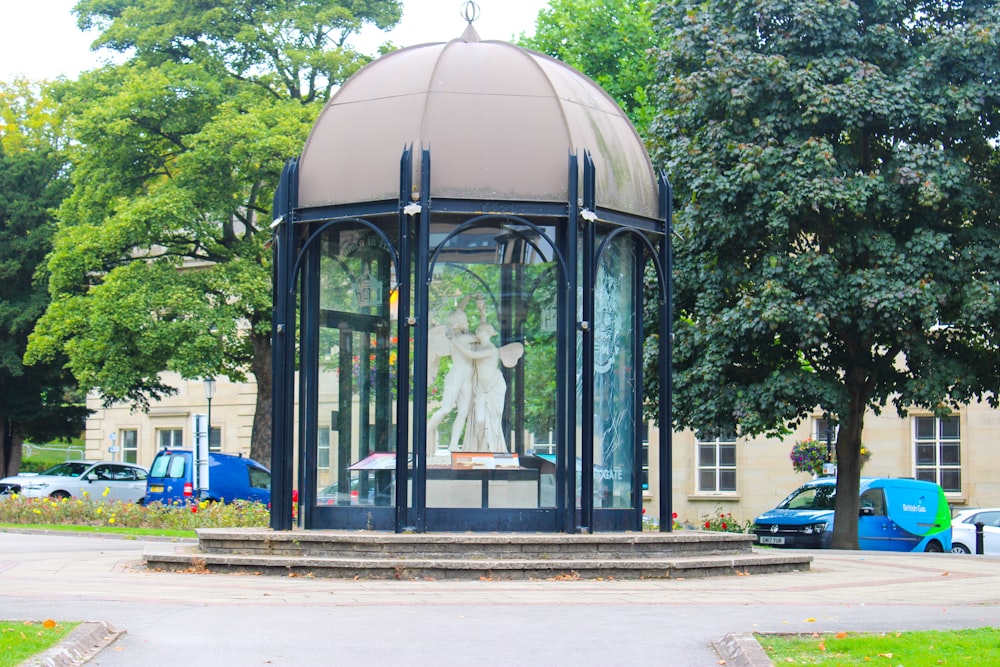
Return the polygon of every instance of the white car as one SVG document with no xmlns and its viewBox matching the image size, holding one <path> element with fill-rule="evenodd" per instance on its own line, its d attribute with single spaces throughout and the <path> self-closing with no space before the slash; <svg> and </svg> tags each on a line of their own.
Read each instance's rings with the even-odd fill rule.
<svg viewBox="0 0 1000 667">
<path fill-rule="evenodd" d="M 38 474 L 27 473 L 0 479 L 0 497 L 14 494 L 30 498 L 50 497 L 55 499 L 80 498 L 102 501 L 142 502 L 145 498 L 147 470 L 134 464 L 96 461 L 66 461 Z"/>
<path fill-rule="evenodd" d="M 952 521 L 952 552 L 964 554 L 976 553 L 976 523 L 983 523 L 984 554 L 991 555 L 1000 555 L 1000 508 L 979 508 L 963 510 L 956 514 Z"/>
</svg>

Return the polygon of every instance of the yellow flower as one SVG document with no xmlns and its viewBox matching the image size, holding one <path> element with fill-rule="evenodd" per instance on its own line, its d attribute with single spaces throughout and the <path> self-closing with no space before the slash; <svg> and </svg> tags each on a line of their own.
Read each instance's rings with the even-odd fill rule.
<svg viewBox="0 0 1000 667">
<path fill-rule="evenodd" d="M 113 524 L 117 521 L 116 520 L 115 516 L 111 516 L 108 521 L 109 524 Z"/>
<path fill-rule="evenodd" d="M 107 497 L 110 491 L 110 487 L 105 487 L 105 488 L 102 494 L 102 497 Z"/>
<path fill-rule="evenodd" d="M 96 510 L 96 514 L 102 514 L 103 512 L 103 507 L 98 507 Z"/>
</svg>

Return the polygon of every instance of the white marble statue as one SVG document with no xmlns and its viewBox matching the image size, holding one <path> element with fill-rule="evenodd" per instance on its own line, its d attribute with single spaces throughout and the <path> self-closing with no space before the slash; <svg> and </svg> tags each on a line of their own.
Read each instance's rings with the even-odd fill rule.
<svg viewBox="0 0 1000 667">
<path fill-rule="evenodd" d="M 463 450 L 508 453 L 502 422 L 507 387 L 500 364 L 510 368 L 514 366 L 523 354 L 523 346 L 519 343 L 512 343 L 497 349 L 491 339 L 497 332 L 487 321 L 477 327 L 475 347 L 466 351 L 467 355 L 474 360 L 471 387 L 470 407 L 468 412 Z"/>
<path fill-rule="evenodd" d="M 450 451 L 469 451 L 508 452 L 502 426 L 502 419 L 507 387 L 499 363 L 512 368 L 523 354 L 523 344 L 513 342 L 498 349 L 491 339 L 497 332 L 485 319 L 484 301 L 478 300 L 480 323 L 474 335 L 468 331 L 468 319 L 463 310 L 456 310 L 449 314 L 446 325 L 432 328 L 429 338 L 428 381 L 432 382 L 436 378 L 439 359 L 444 356 L 451 356 L 451 367 L 445 377 L 442 403 L 428 420 L 428 441 L 433 444 L 437 439 L 437 430 L 444 418 L 454 410 L 456 414 L 449 445 Z"/>
</svg>

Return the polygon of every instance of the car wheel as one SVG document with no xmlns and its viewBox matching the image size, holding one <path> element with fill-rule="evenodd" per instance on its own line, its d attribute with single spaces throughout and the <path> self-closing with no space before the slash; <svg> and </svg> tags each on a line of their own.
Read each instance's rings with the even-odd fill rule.
<svg viewBox="0 0 1000 667">
<path fill-rule="evenodd" d="M 52 493 L 50 497 L 54 499 L 59 500 L 69 499 L 71 496 L 68 492 L 60 490 Z"/>
<path fill-rule="evenodd" d="M 939 553 L 943 553 L 943 547 L 939 542 L 935 541 L 931 541 L 926 545 L 925 552 Z"/>
<path fill-rule="evenodd" d="M 963 544 L 959 543 L 953 543 L 951 550 L 951 553 L 962 554 L 971 554 L 971 550 Z"/>
</svg>

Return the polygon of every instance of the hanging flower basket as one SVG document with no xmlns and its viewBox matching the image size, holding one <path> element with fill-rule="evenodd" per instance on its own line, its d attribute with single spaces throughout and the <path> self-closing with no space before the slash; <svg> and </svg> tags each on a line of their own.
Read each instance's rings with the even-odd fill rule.
<svg viewBox="0 0 1000 667">
<path fill-rule="evenodd" d="M 836 463 L 836 453 L 835 448 L 831 446 L 829 450 L 829 461 L 827 444 L 811 438 L 801 441 L 797 441 L 793 446 L 790 456 L 794 470 L 798 472 L 806 472 L 818 476 L 823 474 L 824 463 Z M 862 470 L 872 455 L 871 451 L 862 444 L 860 452 L 860 461 Z"/>
</svg>

